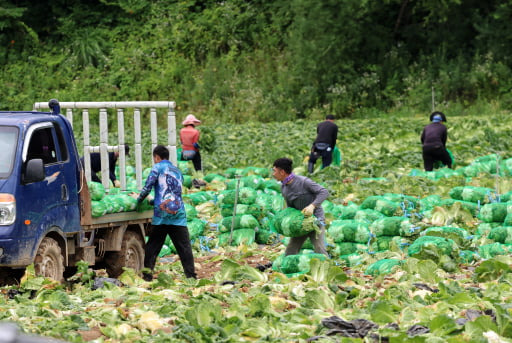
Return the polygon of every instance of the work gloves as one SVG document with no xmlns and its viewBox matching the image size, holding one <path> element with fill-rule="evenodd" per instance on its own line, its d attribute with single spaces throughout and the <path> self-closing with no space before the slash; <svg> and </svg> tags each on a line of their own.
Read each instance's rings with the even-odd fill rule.
<svg viewBox="0 0 512 343">
<path fill-rule="evenodd" d="M 305 216 L 312 216 L 314 212 L 315 208 L 315 205 L 313 204 L 311 204 L 307 206 L 301 211 L 304 215 Z"/>
</svg>

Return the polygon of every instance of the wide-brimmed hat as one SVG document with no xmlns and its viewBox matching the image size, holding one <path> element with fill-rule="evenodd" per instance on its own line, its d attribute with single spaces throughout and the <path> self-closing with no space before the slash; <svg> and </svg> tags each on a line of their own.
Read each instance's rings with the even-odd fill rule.
<svg viewBox="0 0 512 343">
<path fill-rule="evenodd" d="M 200 124 L 202 122 L 196 118 L 193 114 L 188 114 L 185 119 L 182 123 L 182 125 L 186 126 L 187 125 L 193 125 L 195 126 Z"/>
</svg>

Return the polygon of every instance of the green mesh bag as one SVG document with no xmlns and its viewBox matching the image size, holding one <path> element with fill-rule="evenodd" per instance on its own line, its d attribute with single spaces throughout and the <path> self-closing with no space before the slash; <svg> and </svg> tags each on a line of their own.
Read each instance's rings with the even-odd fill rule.
<svg viewBox="0 0 512 343">
<path fill-rule="evenodd" d="M 111 195 L 105 195 L 101 201 L 105 206 L 106 210 L 106 213 L 110 214 L 119 212 L 120 211 L 120 207 L 116 201 L 115 201 Z"/>
<path fill-rule="evenodd" d="M 469 236 L 468 232 L 462 228 L 446 226 L 441 227 L 430 227 L 425 230 L 422 234 L 426 236 L 431 236 L 442 237 L 450 239 L 460 246 L 464 245 L 467 241 Z"/>
<path fill-rule="evenodd" d="M 148 168 L 150 167 L 146 168 L 145 168 L 142 173 L 142 179 L 145 179 L 143 180 L 147 179 L 147 178 L 149 175 L 152 169 L 153 168 Z"/>
<path fill-rule="evenodd" d="M 174 247 L 172 244 L 172 247 L 165 244 L 164 244 L 161 249 L 158 255 L 160 257 L 164 257 L 175 253 L 176 252 Z"/>
<path fill-rule="evenodd" d="M 330 213 L 333 209 L 335 206 L 335 204 L 328 200 L 324 200 L 321 205 L 325 213 Z"/>
<path fill-rule="evenodd" d="M 233 231 L 233 234 L 231 244 L 232 246 L 247 245 L 253 244 L 255 240 L 255 229 L 238 229 Z M 227 245 L 229 241 L 230 231 L 225 233 L 221 233 L 218 237 L 219 237 L 218 241 L 220 246 Z"/>
<path fill-rule="evenodd" d="M 182 185 L 187 188 L 191 188 L 192 186 L 192 177 L 188 175 L 183 175 L 183 181 Z"/>
<path fill-rule="evenodd" d="M 253 167 L 252 168 L 251 172 L 250 170 L 247 175 L 249 175 L 254 174 L 252 175 L 257 175 L 263 178 L 267 178 L 271 176 L 271 173 L 269 168 L 257 167 Z M 250 168 L 249 166 L 247 169 Z"/>
<path fill-rule="evenodd" d="M 269 177 L 269 169 L 265 168 L 263 168 L 250 166 L 243 169 L 242 168 L 241 175 L 244 176 L 257 175 L 263 177 Z"/>
<path fill-rule="evenodd" d="M 117 188 L 113 187 L 115 188 L 110 188 L 108 192 L 108 194 L 106 191 L 105 196 L 110 195 L 116 195 L 121 194 L 121 189 L 119 188 Z"/>
<path fill-rule="evenodd" d="M 104 196 L 105 195 L 105 191 L 104 186 L 100 183 L 92 181 L 93 182 L 88 182 L 88 186 L 90 195 L 92 200 L 96 201 L 100 201 Z"/>
<path fill-rule="evenodd" d="M 201 191 L 193 193 L 183 194 L 183 200 L 190 203 L 195 206 L 206 202 L 212 200 L 212 196 L 207 192 Z"/>
<path fill-rule="evenodd" d="M 430 210 L 437 206 L 440 206 L 441 204 L 442 199 L 439 195 L 433 194 L 419 200 L 419 202 L 420 210 L 423 211 Z"/>
<path fill-rule="evenodd" d="M 281 184 L 274 179 L 264 180 L 264 188 L 266 189 L 270 189 L 275 191 L 280 192 L 281 188 Z"/>
<path fill-rule="evenodd" d="M 242 182 L 243 181 L 245 186 L 248 187 L 255 189 L 263 189 L 265 188 L 264 181 L 265 181 L 261 176 L 257 175 L 250 175 L 242 178 Z"/>
<path fill-rule="evenodd" d="M 503 202 L 507 202 L 512 201 L 512 191 L 508 191 L 510 192 L 505 193 L 500 196 L 500 201 Z M 511 161 L 512 163 L 512 158 L 510 159 Z"/>
<path fill-rule="evenodd" d="M 504 255 L 508 254 L 512 252 L 512 245 L 509 245 L 496 242 L 497 243 L 488 244 L 479 246 L 478 250 L 478 254 L 484 259 L 488 259 L 498 255 Z"/>
<path fill-rule="evenodd" d="M 113 195 L 117 200 L 118 201 L 122 203 L 122 207 L 124 212 L 133 211 L 135 211 L 137 206 L 137 200 L 130 196 L 126 194 L 121 194 L 117 195 Z"/>
<path fill-rule="evenodd" d="M 225 170 L 224 173 L 223 173 L 226 178 L 232 179 L 237 175 L 242 175 L 242 169 L 236 168 L 229 168 Z"/>
<path fill-rule="evenodd" d="M 377 237 L 382 236 L 396 236 L 400 235 L 400 230 L 402 222 L 408 218 L 405 217 L 387 217 L 375 220 L 369 227 L 371 232 Z"/>
<path fill-rule="evenodd" d="M 401 262 L 400 260 L 396 259 L 382 259 L 380 260 L 375 262 L 370 265 L 366 268 L 365 273 L 367 275 L 375 276 L 388 274 L 392 273 L 395 268 L 395 267 L 400 266 Z"/>
<path fill-rule="evenodd" d="M 353 220 L 336 220 L 332 221 L 328 230 L 327 231 L 328 235 L 332 238 L 334 242 L 350 242 L 367 243 L 370 238 L 370 231 L 366 223 Z"/>
<path fill-rule="evenodd" d="M 256 243 L 261 244 L 270 245 L 277 241 L 277 234 L 268 230 L 262 229 L 261 228 L 257 231 L 256 232 L 255 237 Z"/>
<path fill-rule="evenodd" d="M 357 253 L 351 253 L 353 254 L 342 255 L 338 257 L 341 261 L 345 262 L 346 265 L 350 267 L 356 266 L 362 263 L 363 259 L 361 255 Z"/>
<path fill-rule="evenodd" d="M 483 223 L 479 224 L 474 234 L 480 237 L 487 237 L 492 229 L 503 225 L 500 223 Z"/>
<path fill-rule="evenodd" d="M 187 227 L 189 232 L 190 238 L 190 240 L 193 240 L 199 237 L 204 235 L 204 230 L 206 226 L 205 222 L 196 218 L 191 220 L 187 221 Z"/>
<path fill-rule="evenodd" d="M 371 251 L 375 251 L 379 252 L 382 251 L 386 251 L 390 249 L 390 245 L 392 240 L 395 236 L 379 236 L 371 243 L 370 248 Z"/>
<path fill-rule="evenodd" d="M 149 210 L 153 210 L 154 208 L 155 207 L 151 204 L 149 202 L 148 198 L 146 197 L 142 202 L 137 205 L 136 210 L 137 212 L 141 212 Z"/>
<path fill-rule="evenodd" d="M 285 201 L 282 195 L 275 195 L 273 196 L 272 197 L 272 210 L 275 214 L 276 213 L 284 209 L 285 207 Z"/>
<path fill-rule="evenodd" d="M 325 212 L 326 213 L 332 214 L 334 218 L 339 218 L 343 210 L 342 211 L 343 206 L 339 205 L 334 205 L 330 210 Z"/>
<path fill-rule="evenodd" d="M 411 222 L 411 219 L 407 218 L 402 221 L 401 220 L 399 232 L 400 236 L 405 237 L 412 237 L 417 235 L 424 229 L 416 223 Z"/>
<path fill-rule="evenodd" d="M 251 215 L 257 218 L 261 217 L 263 213 L 262 212 L 261 208 L 255 205 L 252 205 L 238 204 L 236 210 L 236 215 L 242 215 L 246 214 Z M 226 204 L 228 205 L 221 205 L 221 214 L 223 217 L 232 216 L 234 207 L 233 205 Z"/>
<path fill-rule="evenodd" d="M 478 216 L 481 220 L 488 223 L 495 222 L 503 222 L 507 215 L 507 204 L 503 203 L 492 203 L 490 204 L 486 204 L 482 207 Z"/>
<path fill-rule="evenodd" d="M 313 231 L 318 230 L 318 226 L 315 224 L 315 220 L 314 216 L 308 217 L 305 218 L 303 214 L 298 210 L 290 207 L 276 213 L 274 217 L 274 227 L 278 233 L 288 237 L 296 237 L 303 236 Z"/>
<path fill-rule="evenodd" d="M 512 226 L 500 226 L 498 227 L 492 228 L 489 233 L 488 238 L 493 240 L 496 242 L 507 244 L 512 244 Z"/>
<path fill-rule="evenodd" d="M 192 219 L 197 217 L 197 211 L 194 206 L 187 203 L 184 204 L 187 219 L 188 221 L 192 220 Z"/>
<path fill-rule="evenodd" d="M 318 259 L 323 261 L 327 259 L 326 255 L 314 253 L 310 253 L 308 254 L 304 254 L 288 255 L 283 258 L 280 264 L 280 271 L 285 274 L 305 273 L 310 271 L 310 263 L 312 259 Z"/>
<path fill-rule="evenodd" d="M 509 211 L 503 222 L 503 225 L 506 226 L 512 226 L 512 211 Z M 509 206 L 510 208 L 510 205 Z"/>
<path fill-rule="evenodd" d="M 487 195 L 490 194 L 493 190 L 489 188 L 479 187 L 465 186 L 462 192 L 462 200 L 471 202 L 476 203 L 487 203 L 489 200 Z"/>
<path fill-rule="evenodd" d="M 464 186 L 455 186 L 457 187 L 453 187 L 449 192 L 449 196 L 453 199 L 459 200 L 463 200 L 462 195 L 463 189 L 464 191 Z"/>
<path fill-rule="evenodd" d="M 476 261 L 478 258 L 477 253 L 473 251 L 467 250 L 461 250 L 460 253 L 460 259 L 462 263 L 470 263 Z"/>
<path fill-rule="evenodd" d="M 408 243 L 407 239 L 403 238 L 400 236 L 381 236 L 376 238 L 376 240 L 371 243 L 370 248 L 371 251 L 385 251 L 392 250 L 393 245 L 394 246 L 396 250 L 397 248 L 401 248 L 403 243 Z"/>
<path fill-rule="evenodd" d="M 459 251 L 457 244 L 453 240 L 441 237 L 431 236 L 422 236 L 414 241 L 408 248 L 408 255 L 420 259 L 430 259 L 438 262 L 442 255 L 454 257 L 458 257 Z"/>
<path fill-rule="evenodd" d="M 360 206 L 361 209 L 374 209 L 376 205 L 376 203 L 379 199 L 383 199 L 383 197 L 381 196 L 370 196 L 364 199 Z"/>
<path fill-rule="evenodd" d="M 278 233 L 277 232 L 274 226 L 273 219 L 273 215 L 270 213 L 268 213 L 267 216 L 264 217 L 260 219 L 259 218 L 260 228 L 276 233 Z"/>
<path fill-rule="evenodd" d="M 339 213 L 338 217 L 341 219 L 354 219 L 355 216 L 358 210 L 360 210 L 360 207 L 356 204 L 352 202 L 345 206 L 339 206 L 340 213 Z"/>
<path fill-rule="evenodd" d="M 226 180 L 226 186 L 227 190 L 236 190 L 237 186 L 238 183 L 240 185 L 237 187 L 241 188 L 246 187 L 246 186 L 243 180 L 241 178 L 240 180 L 236 179 L 228 179 L 230 180 Z"/>
<path fill-rule="evenodd" d="M 262 212 L 266 213 L 272 210 L 272 196 L 268 194 L 264 193 L 258 193 L 255 199 L 254 204 L 260 208 Z"/>
<path fill-rule="evenodd" d="M 204 176 L 204 181 L 208 182 L 209 183 L 213 181 L 222 181 L 222 182 L 226 180 L 226 177 L 222 175 L 214 173 L 211 173 Z"/>
<path fill-rule="evenodd" d="M 255 217 L 251 215 L 237 215 L 236 214 L 233 228 L 236 229 L 252 229 L 259 228 L 259 223 Z M 225 227 L 229 232 L 233 222 L 233 216 L 223 217 L 221 224 L 221 227 Z"/>
<path fill-rule="evenodd" d="M 385 199 L 380 199 L 376 201 L 374 209 L 379 212 L 385 215 L 386 216 L 392 216 L 396 214 L 400 208 L 400 206 L 398 203 Z"/>
<path fill-rule="evenodd" d="M 446 207 L 450 207 L 458 203 L 465 209 L 469 211 L 474 217 L 478 212 L 479 206 L 475 203 L 461 200 L 449 199 L 443 199 L 441 202 L 440 206 Z"/>
<path fill-rule="evenodd" d="M 188 161 L 178 161 L 178 168 L 182 173 L 183 174 L 190 175 L 192 171 L 192 170 Z"/>
<path fill-rule="evenodd" d="M 338 243 L 335 243 L 333 248 L 330 249 L 330 253 L 334 256 L 339 256 L 352 254 L 358 252 L 364 252 L 368 251 L 368 247 L 366 244 L 347 242 L 342 242 Z"/>
<path fill-rule="evenodd" d="M 418 205 L 418 199 L 414 197 L 402 194 L 392 193 L 386 193 L 381 196 L 387 200 L 400 204 L 404 204 L 406 208 L 416 208 Z"/>
<path fill-rule="evenodd" d="M 91 203 L 92 217 L 99 217 L 104 215 L 107 213 L 107 209 L 104 203 L 100 201 L 94 201 L 94 199 Z"/>
<path fill-rule="evenodd" d="M 364 209 L 362 210 L 358 210 L 354 216 L 354 220 L 362 221 L 366 222 L 371 223 L 378 219 L 382 218 L 385 216 L 380 212 L 375 210 L 369 209 Z"/>
<path fill-rule="evenodd" d="M 237 204 L 254 204 L 257 194 L 255 190 L 249 187 L 243 187 L 239 189 Z M 235 204 L 236 190 L 227 190 L 222 193 L 223 195 L 222 204 Z"/>
</svg>

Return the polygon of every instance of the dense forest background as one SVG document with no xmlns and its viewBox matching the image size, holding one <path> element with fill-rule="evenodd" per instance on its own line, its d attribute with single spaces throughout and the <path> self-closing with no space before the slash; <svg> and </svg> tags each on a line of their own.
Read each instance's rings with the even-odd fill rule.
<svg viewBox="0 0 512 343">
<path fill-rule="evenodd" d="M 490 114 L 509 109 L 512 104 L 512 0 L 321 0 L 231 0 L 227 1 L 161 0 L 0 0 L 0 63 L 1 67 L 0 109 L 30 110 L 33 102 L 56 98 L 62 101 L 137 100 L 176 100 L 180 114 L 192 112 L 201 117 L 226 122 L 320 119 L 329 111 L 341 117 L 362 117 L 386 114 L 430 113 L 434 88 L 436 107 L 452 114 L 475 113 Z"/>
</svg>

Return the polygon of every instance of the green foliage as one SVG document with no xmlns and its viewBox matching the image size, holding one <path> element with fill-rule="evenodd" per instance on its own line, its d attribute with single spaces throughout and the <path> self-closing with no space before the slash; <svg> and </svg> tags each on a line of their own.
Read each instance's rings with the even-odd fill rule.
<svg viewBox="0 0 512 343">
<path fill-rule="evenodd" d="M 66 3 L 44 0 L 36 2 L 4 0 L 0 9 L 0 56 L 4 86 L 0 91 L 1 109 L 30 109 L 32 102 L 57 97 L 64 101 L 107 99 L 120 100 L 176 100 L 179 113 L 195 112 L 207 123 L 288 120 L 303 118 L 321 119 L 327 111 L 342 116 L 377 116 L 392 109 L 403 112 L 426 111 L 430 108 L 434 86 L 436 107 L 453 113 L 482 112 L 510 107 L 512 87 L 510 17 L 512 3 L 496 1 L 461 3 L 457 0 L 440 2 L 432 1 L 414 2 L 392 1 L 372 2 L 327 0 L 319 2 L 300 0 L 206 2 L 186 1 L 175 2 L 136 0 L 73 1 Z"/>
</svg>

